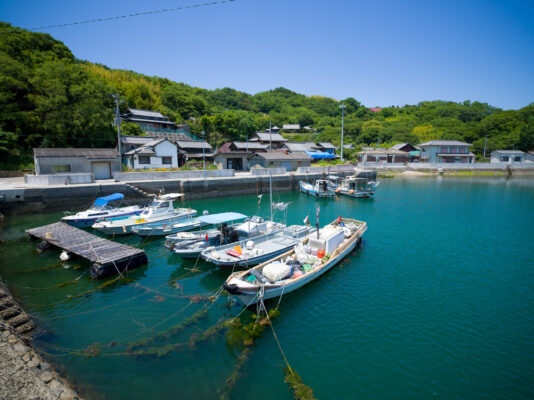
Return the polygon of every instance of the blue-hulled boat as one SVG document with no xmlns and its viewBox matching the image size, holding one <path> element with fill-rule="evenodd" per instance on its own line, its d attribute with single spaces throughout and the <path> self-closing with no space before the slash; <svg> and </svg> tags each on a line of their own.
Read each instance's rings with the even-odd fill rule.
<svg viewBox="0 0 534 400">
<path fill-rule="evenodd" d="M 79 212 L 73 215 L 68 215 L 61 218 L 61 221 L 78 228 L 86 228 L 91 226 L 98 220 L 106 218 L 116 218 L 127 217 L 140 214 L 142 210 L 138 205 L 123 207 L 112 207 L 108 205 L 108 203 L 119 200 L 123 200 L 124 196 L 122 193 L 115 193 L 108 196 L 97 198 L 88 210 Z"/>
</svg>

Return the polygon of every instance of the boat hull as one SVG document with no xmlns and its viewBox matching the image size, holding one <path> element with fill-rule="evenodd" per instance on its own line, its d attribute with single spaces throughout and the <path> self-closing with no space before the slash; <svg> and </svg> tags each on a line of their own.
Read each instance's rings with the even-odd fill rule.
<svg viewBox="0 0 534 400">
<path fill-rule="evenodd" d="M 61 218 L 61 221 L 66 223 L 74 227 L 79 228 L 87 228 L 91 227 L 94 223 L 103 218 L 102 216 L 92 217 L 79 218 L 73 219 L 66 217 Z M 120 218 L 127 217 L 140 214 L 140 210 L 136 211 L 121 213 L 113 214 L 103 217 L 108 219 L 116 218 Z"/>
<path fill-rule="evenodd" d="M 373 196 L 376 192 L 376 190 L 352 191 L 354 192 L 350 194 L 350 191 L 342 190 L 340 190 L 336 192 L 338 193 L 338 194 L 355 198 L 368 198 Z"/>
<path fill-rule="evenodd" d="M 361 243 L 361 237 L 356 237 L 341 253 L 329 261 L 327 265 L 319 270 L 307 274 L 303 277 L 290 284 L 273 288 L 265 287 L 263 296 L 263 300 L 266 300 L 278 297 L 283 294 L 285 295 L 298 289 L 321 276 L 335 266 Z M 225 289 L 238 298 L 246 306 L 255 304 L 260 300 L 258 296 L 258 290 L 253 290 L 249 291 L 241 290 L 238 292 L 233 292 L 231 287 L 225 286 Z"/>
<path fill-rule="evenodd" d="M 335 197 L 335 193 L 329 192 L 322 192 L 320 193 L 312 189 L 309 189 L 300 182 L 299 183 L 300 191 L 306 194 L 314 197 L 323 198 L 331 198 Z"/>
<path fill-rule="evenodd" d="M 146 226 L 152 224 L 159 223 L 163 224 L 176 222 L 187 219 L 196 214 L 196 211 L 186 214 L 179 215 L 168 218 L 164 218 L 152 220 L 148 220 L 144 222 L 135 223 L 137 219 L 132 217 L 127 219 L 124 224 L 109 225 L 101 226 L 92 226 L 96 229 L 107 235 L 122 235 L 131 234 L 134 227 L 139 227 Z"/>
<path fill-rule="evenodd" d="M 232 269 L 238 266 L 241 267 L 245 267 L 257 265 L 283 254 L 293 248 L 296 244 L 292 244 L 287 247 L 274 252 L 273 252 L 249 259 L 245 260 L 236 260 L 235 262 L 218 260 L 211 258 L 205 260 L 216 265 L 221 269 Z"/>
<path fill-rule="evenodd" d="M 143 237 L 147 237 L 164 236 L 186 231 L 195 229 L 200 228 L 206 225 L 206 224 L 200 222 L 196 222 L 178 227 L 168 226 L 166 227 L 160 226 L 152 228 L 146 227 L 142 227 L 140 230 L 137 226 L 132 229 L 133 233 Z"/>
</svg>

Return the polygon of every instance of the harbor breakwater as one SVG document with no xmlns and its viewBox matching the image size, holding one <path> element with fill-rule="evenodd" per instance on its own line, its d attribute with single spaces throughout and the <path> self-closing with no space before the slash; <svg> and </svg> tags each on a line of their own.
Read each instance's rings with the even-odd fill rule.
<svg viewBox="0 0 534 400">
<path fill-rule="evenodd" d="M 30 334 L 36 325 L 20 307 L 5 285 L 3 285 L 0 277 L 0 398 L 18 400 L 34 399 L 53 400 L 74 400 L 80 398 L 76 391 L 72 389 L 67 381 L 63 379 L 41 355 L 33 348 Z M 19 323 L 23 320 L 27 322 L 23 324 Z"/>
<path fill-rule="evenodd" d="M 61 185 L 38 187 L 19 188 L 0 190 L 0 212 L 6 215 L 38 213 L 47 212 L 73 210 L 85 208 L 96 198 L 118 192 L 124 193 L 126 202 L 137 203 L 150 201 L 148 194 L 158 194 L 162 189 L 166 193 L 184 193 L 184 200 L 193 199 L 234 196 L 235 195 L 268 193 L 270 177 L 265 175 L 258 176 L 248 175 L 205 179 L 200 178 L 175 180 L 169 179 L 122 182 L 113 182 L 73 185 Z M 310 181 L 322 177 L 324 173 L 286 173 L 288 174 L 272 175 L 272 184 L 276 191 L 284 191 L 298 189 L 298 180 L 305 180 Z M 344 171 L 335 173 L 342 176 L 352 174 L 354 171 Z"/>
</svg>

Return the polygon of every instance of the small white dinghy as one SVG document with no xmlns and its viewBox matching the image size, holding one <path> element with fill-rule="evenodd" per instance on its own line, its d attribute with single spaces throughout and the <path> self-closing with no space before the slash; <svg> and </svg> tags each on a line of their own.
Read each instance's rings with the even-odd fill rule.
<svg viewBox="0 0 534 400">
<path fill-rule="evenodd" d="M 229 293 L 238 297 L 242 303 L 248 306 L 261 301 L 281 296 L 296 290 L 322 275 L 337 264 L 357 246 L 361 243 L 362 237 L 367 228 L 367 224 L 362 221 L 340 218 L 320 229 L 318 237 L 310 237 L 309 243 L 304 246 L 300 244 L 293 249 L 260 265 L 245 271 L 236 272 L 230 275 L 223 286 Z"/>
</svg>

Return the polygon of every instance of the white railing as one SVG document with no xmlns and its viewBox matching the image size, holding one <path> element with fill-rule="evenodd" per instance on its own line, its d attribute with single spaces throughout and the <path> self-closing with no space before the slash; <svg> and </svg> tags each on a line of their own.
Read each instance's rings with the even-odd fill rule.
<svg viewBox="0 0 534 400">
<path fill-rule="evenodd" d="M 122 172 L 113 174 L 116 181 L 127 181 L 150 180 L 167 180 L 186 179 L 203 178 L 204 174 L 204 170 L 195 170 L 191 171 L 158 171 L 136 172 Z M 234 176 L 234 169 L 223 169 L 221 170 L 206 170 L 205 175 L 207 178 L 228 177 Z"/>
</svg>

